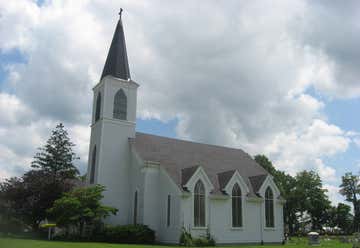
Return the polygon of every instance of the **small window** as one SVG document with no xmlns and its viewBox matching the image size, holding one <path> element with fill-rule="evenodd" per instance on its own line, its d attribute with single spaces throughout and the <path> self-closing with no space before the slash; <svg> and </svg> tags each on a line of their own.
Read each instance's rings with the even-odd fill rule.
<svg viewBox="0 0 360 248">
<path fill-rule="evenodd" d="M 232 191 L 232 223 L 233 227 L 241 227 L 242 225 L 242 197 L 241 190 L 238 184 L 235 184 Z"/>
<path fill-rule="evenodd" d="M 93 149 L 91 160 L 90 175 L 90 184 L 93 184 L 95 180 L 95 176 L 96 162 L 96 145 Z"/>
<path fill-rule="evenodd" d="M 139 192 L 135 191 L 134 200 L 134 211 L 133 222 L 135 226 L 137 223 L 137 218 L 138 202 L 138 193 Z"/>
<path fill-rule="evenodd" d="M 96 102 L 95 115 L 95 122 L 99 120 L 100 119 L 101 105 L 101 93 L 99 92 L 97 96 Z"/>
<path fill-rule="evenodd" d="M 170 223 L 171 211 L 170 213 L 171 209 L 171 197 L 172 196 L 168 195 L 167 200 L 167 227 L 171 226 L 170 225 Z"/>
<path fill-rule="evenodd" d="M 194 193 L 194 223 L 195 227 L 205 227 L 205 189 L 203 184 L 201 180 L 200 180 L 196 183 Z"/>
<path fill-rule="evenodd" d="M 265 193 L 265 213 L 266 223 L 266 227 L 274 227 L 274 200 L 273 193 L 270 187 L 268 187 Z"/>
<path fill-rule="evenodd" d="M 127 98 L 123 90 L 121 89 L 116 92 L 114 99 L 113 114 L 113 118 L 115 119 L 126 120 L 127 118 Z"/>
</svg>

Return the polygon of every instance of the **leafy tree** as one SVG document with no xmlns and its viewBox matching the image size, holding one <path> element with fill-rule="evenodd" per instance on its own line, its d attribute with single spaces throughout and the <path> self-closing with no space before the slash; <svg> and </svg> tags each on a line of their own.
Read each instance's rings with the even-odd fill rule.
<svg viewBox="0 0 360 248">
<path fill-rule="evenodd" d="M 342 178 L 342 183 L 340 186 L 340 193 L 344 196 L 346 197 L 346 201 L 351 202 L 353 205 L 354 211 L 354 215 L 353 226 L 355 231 L 360 231 L 359 226 L 360 228 L 360 204 L 358 195 L 360 194 L 359 176 L 355 175 L 354 175 L 350 172 L 351 173 L 346 173 Z"/>
<path fill-rule="evenodd" d="M 21 232 L 24 226 L 23 225 L 21 221 L 15 215 L 14 209 L 13 209 L 9 203 L 5 198 L 4 191 L 3 191 L 7 184 L 7 182 L 14 182 L 18 179 L 14 178 L 11 178 L 4 182 L 4 183 L 0 184 L 0 232 L 7 233 L 9 232 L 14 233 Z"/>
<path fill-rule="evenodd" d="M 322 182 L 320 176 L 316 172 L 312 171 L 302 171 L 297 174 L 295 178 L 296 180 L 296 186 L 295 193 L 299 199 L 298 204 L 301 215 L 307 212 L 310 216 L 313 229 L 321 229 L 322 225 L 327 222 L 327 212 L 330 207 L 330 202 L 326 194 L 327 190 L 323 188 Z"/>
<path fill-rule="evenodd" d="M 257 154 L 254 158 L 255 161 L 261 166 L 270 174 L 275 177 L 277 176 L 278 172 L 270 160 L 264 155 Z"/>
<path fill-rule="evenodd" d="M 47 173 L 41 170 L 31 170 L 23 175 L 21 178 L 11 178 L 0 185 L 0 197 L 8 206 L 7 215 L 22 221 L 25 225 L 31 226 L 33 230 L 37 230 L 40 222 L 46 218 L 46 210 L 51 207 L 54 201 L 60 197 L 63 193 L 73 188 L 73 181 L 65 181 L 62 183 L 54 183 L 48 175 Z"/>
<path fill-rule="evenodd" d="M 351 213 L 351 207 L 345 204 L 339 202 L 338 206 L 331 206 L 327 211 L 327 225 L 332 228 L 337 227 L 341 228 L 342 231 L 348 234 L 352 233 L 352 225 L 353 217 Z"/>
<path fill-rule="evenodd" d="M 83 232 L 85 224 L 93 224 L 99 221 L 104 218 L 117 213 L 117 209 L 107 206 L 101 205 L 101 200 L 103 197 L 102 193 L 105 191 L 105 187 L 101 185 L 95 185 L 95 186 L 83 188 L 78 188 L 70 192 L 65 193 L 63 197 L 55 201 L 53 207 L 48 210 L 48 212 L 56 222 L 58 226 L 66 227 L 75 226 L 78 228 L 80 236 Z"/>
<path fill-rule="evenodd" d="M 328 227 L 335 228 L 337 225 L 337 207 L 333 206 L 331 206 L 327 209 L 326 214 L 327 215 L 323 217 L 325 217 L 327 221 L 326 222 L 328 223 L 326 223 Z"/>
<path fill-rule="evenodd" d="M 284 206 L 284 222 L 288 227 L 291 234 L 295 232 L 295 228 L 297 224 L 297 218 L 296 214 L 298 210 L 298 198 L 295 192 L 296 181 L 295 178 L 287 174 L 282 171 L 277 170 L 273 165 L 271 161 L 264 155 L 256 155 L 254 158 L 256 162 L 260 165 L 271 174 L 274 178 L 275 183 L 278 187 L 280 191 L 282 196 L 287 200 Z"/>
<path fill-rule="evenodd" d="M 0 202 L 7 205 L 9 209 L 8 214 L 13 216 L 32 228 L 36 231 L 40 222 L 46 218 L 46 210 L 52 206 L 55 200 L 61 197 L 63 193 L 72 189 L 75 182 L 78 171 L 73 163 L 76 158 L 76 154 L 71 150 L 74 145 L 70 140 L 62 124 L 58 124 L 44 147 L 39 149 L 39 153 L 36 154 L 32 163 L 33 170 L 28 171 L 21 178 L 11 178 L 0 184 Z"/>
<path fill-rule="evenodd" d="M 339 203 L 336 209 L 336 225 L 340 228 L 347 233 L 351 233 L 353 217 L 351 213 L 351 207 L 345 204 L 341 203 Z"/>
</svg>

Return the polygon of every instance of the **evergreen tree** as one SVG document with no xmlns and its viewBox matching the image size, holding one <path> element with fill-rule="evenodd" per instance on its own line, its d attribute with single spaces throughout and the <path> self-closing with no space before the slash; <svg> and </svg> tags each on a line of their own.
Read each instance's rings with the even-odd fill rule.
<svg viewBox="0 0 360 248">
<path fill-rule="evenodd" d="M 74 179 L 79 173 L 73 162 L 78 158 L 72 149 L 75 145 L 71 142 L 67 132 L 64 128 L 63 124 L 60 122 L 52 132 L 51 136 L 44 147 L 39 148 L 39 152 L 35 155 L 34 160 L 31 165 L 32 168 L 38 169 L 43 171 L 47 173 L 51 177 L 53 181 L 62 181 L 66 179 Z"/>
</svg>

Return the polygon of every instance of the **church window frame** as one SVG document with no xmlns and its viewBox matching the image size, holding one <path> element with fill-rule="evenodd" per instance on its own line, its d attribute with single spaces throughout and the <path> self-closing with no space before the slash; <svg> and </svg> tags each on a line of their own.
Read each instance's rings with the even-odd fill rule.
<svg viewBox="0 0 360 248">
<path fill-rule="evenodd" d="M 138 191 L 136 190 L 134 194 L 134 207 L 133 220 L 133 224 L 135 225 L 137 224 L 138 206 Z"/>
<path fill-rule="evenodd" d="M 206 225 L 206 199 L 205 197 L 206 193 L 204 183 L 200 180 L 198 180 L 194 188 L 194 226 L 197 227 L 205 227 Z"/>
<path fill-rule="evenodd" d="M 114 97 L 113 112 L 113 118 L 116 119 L 123 120 L 127 120 L 127 97 L 123 89 L 119 89 L 116 93 Z"/>
<path fill-rule="evenodd" d="M 90 180 L 89 178 L 90 184 L 94 184 L 95 180 L 95 176 L 96 164 L 96 155 L 97 157 L 96 150 L 96 146 L 94 146 L 91 157 L 90 175 Z"/>
<path fill-rule="evenodd" d="M 243 211 L 242 204 L 243 206 L 242 199 L 242 192 L 241 188 L 238 183 L 235 183 L 232 189 L 232 199 L 231 197 L 232 205 L 232 227 L 237 228 L 243 227 Z"/>
<path fill-rule="evenodd" d="M 273 191 L 270 186 L 268 186 L 265 192 L 265 227 L 268 228 L 273 228 L 275 227 L 275 223 L 274 206 L 274 195 Z"/>
<path fill-rule="evenodd" d="M 170 193 L 167 197 L 167 227 L 170 227 L 171 223 L 171 197 Z"/>
<path fill-rule="evenodd" d="M 95 117 L 94 119 L 96 123 L 100 118 L 101 112 L 101 92 L 98 92 L 96 100 L 95 113 Z"/>
</svg>

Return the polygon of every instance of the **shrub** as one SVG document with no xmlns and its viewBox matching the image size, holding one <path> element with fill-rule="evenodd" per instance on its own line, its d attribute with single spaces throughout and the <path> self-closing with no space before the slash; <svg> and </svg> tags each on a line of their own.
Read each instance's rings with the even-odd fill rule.
<svg viewBox="0 0 360 248">
<path fill-rule="evenodd" d="M 360 248 L 360 233 L 354 233 L 353 236 L 354 234 L 353 243 L 353 248 Z"/>
<path fill-rule="evenodd" d="M 179 241 L 180 245 L 188 247 L 195 245 L 193 243 L 193 239 L 190 232 L 188 232 L 183 226 L 182 231 L 182 232 L 180 236 L 180 240 Z"/>
<path fill-rule="evenodd" d="M 188 231 L 187 231 L 183 226 L 182 231 L 180 238 L 180 245 L 189 247 L 193 246 L 200 247 L 211 246 L 215 246 L 216 244 L 215 240 L 211 236 L 210 232 L 208 230 L 206 236 L 201 237 L 197 238 L 193 238 L 190 232 Z"/>
<path fill-rule="evenodd" d="M 97 241 L 103 241 L 113 243 L 124 243 L 131 244 L 129 243 L 138 244 L 151 244 L 155 242 L 155 232 L 146 225 L 126 225 L 122 226 L 105 226 L 105 227 L 100 235 L 97 235 Z"/>
<path fill-rule="evenodd" d="M 2 219 L 0 215 L 0 233 L 9 234 L 16 234 L 21 233 L 24 231 L 25 227 L 23 223 L 19 220 L 14 218 L 4 218 Z"/>
</svg>

